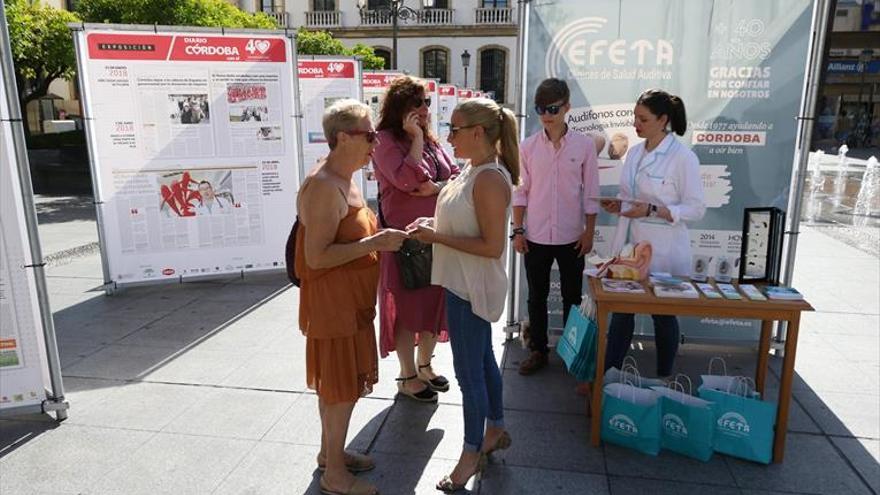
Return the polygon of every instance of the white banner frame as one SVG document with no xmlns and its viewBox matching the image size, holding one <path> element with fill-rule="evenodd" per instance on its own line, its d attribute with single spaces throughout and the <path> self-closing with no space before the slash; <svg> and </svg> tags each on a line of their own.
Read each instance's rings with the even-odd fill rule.
<svg viewBox="0 0 880 495">
<path fill-rule="evenodd" d="M 0 66 L 2 73 L 0 80 L 0 142 L 4 143 L 0 150 L 10 162 L 1 164 L 9 167 L 10 182 L 3 185 L 4 189 L 8 187 L 12 196 L 17 235 L 21 250 L 21 265 L 7 268 L 21 270 L 25 280 L 27 301 L 22 301 L 17 297 L 15 287 L 10 291 L 15 313 L 23 311 L 33 328 L 16 328 L 16 347 L 22 347 L 22 355 L 27 354 L 24 364 L 11 371 L 0 369 L 0 382 L 8 380 L 14 382 L 23 380 L 30 383 L 30 391 L 5 387 L 0 392 L 0 418 L 28 414 L 54 412 L 58 421 L 66 420 L 69 404 L 65 401 L 60 362 L 52 314 L 49 301 L 33 196 L 29 165 L 25 144 L 23 124 L 19 105 L 5 11 L 0 11 Z M 20 337 L 22 330 L 32 332 L 25 338 Z M 4 246 L 4 256 L 9 254 Z"/>
<path fill-rule="evenodd" d="M 277 98 L 282 102 L 288 99 L 292 111 L 298 96 L 295 69 L 295 32 L 290 30 L 266 30 L 103 24 L 71 24 L 75 46 L 90 164 L 96 206 L 99 238 L 106 293 L 111 294 L 122 287 L 191 281 L 238 275 L 242 277 L 251 272 L 271 272 L 284 270 L 283 241 L 279 241 L 274 265 L 269 259 L 257 261 L 245 259 L 240 256 L 240 246 L 212 246 L 215 268 L 189 269 L 178 267 L 163 269 L 154 259 L 151 266 L 145 268 L 143 277 L 130 274 L 129 280 L 122 280 L 111 272 L 111 256 L 108 238 L 107 207 L 98 151 L 93 97 L 90 83 L 87 35 L 99 34 L 140 36 L 154 34 L 171 38 L 166 61 L 172 57 L 172 51 L 189 42 L 179 43 L 179 39 L 205 37 L 210 40 L 220 39 L 241 41 L 247 38 L 253 39 L 280 40 L 287 46 L 282 48 L 272 44 L 269 54 L 279 56 L 282 49 L 286 60 L 274 60 L 286 66 L 278 72 Z M 294 198 L 300 181 L 298 164 L 299 158 L 299 139 L 294 112 L 281 110 L 276 132 L 272 126 L 265 126 L 271 133 L 280 133 L 293 141 L 281 145 L 283 151 L 278 154 L 265 154 L 252 162 L 260 178 L 250 177 L 249 182 L 264 181 L 263 169 L 275 163 L 278 168 L 277 184 L 284 180 L 291 191 L 290 198 Z M 282 232 L 281 224 L 292 224 L 295 213 L 295 204 L 289 208 L 278 208 L 272 214 L 262 213 L 262 240 L 257 244 L 266 247 L 273 243 L 266 238 L 267 232 Z M 218 161 L 218 174 L 222 174 L 225 169 L 231 177 L 235 167 L 221 162 L 242 159 L 233 153 L 220 159 L 215 151 L 208 157 L 179 159 L 190 163 L 179 166 L 181 171 L 203 164 L 207 160 Z M 144 164 L 156 158 L 146 156 L 142 159 Z M 266 225 L 276 222 L 280 225 L 270 228 Z M 190 63 L 204 64 L 206 59 Z M 268 54 L 263 61 L 272 61 Z M 260 209 L 265 208 L 260 197 Z M 190 264 L 183 255 L 184 264 Z M 121 58 L 121 64 L 129 59 Z M 238 207 L 238 200 L 232 206 Z M 121 250 L 115 255 L 122 256 Z M 209 77 L 209 87 L 213 82 Z"/>
<path fill-rule="evenodd" d="M 303 108 L 304 104 L 304 93 L 302 87 L 302 81 L 306 79 L 300 76 L 300 62 L 310 62 L 331 63 L 335 62 L 346 63 L 352 63 L 354 71 L 353 84 L 354 94 L 346 96 L 363 102 L 363 63 L 360 57 L 335 56 L 331 55 L 297 55 L 294 64 L 296 74 L 295 79 L 297 86 L 296 113 L 299 153 L 300 185 L 310 172 L 306 167 L 307 160 L 305 148 L 309 139 L 304 123 L 306 116 Z M 365 195 L 368 182 L 367 174 L 362 168 L 352 177 L 359 185 Z M 329 96 L 336 98 L 340 96 L 335 95 L 322 95 L 323 99 Z M 323 113 L 312 117 L 321 120 Z M 324 144 L 324 153 L 329 152 L 329 148 Z"/>
</svg>

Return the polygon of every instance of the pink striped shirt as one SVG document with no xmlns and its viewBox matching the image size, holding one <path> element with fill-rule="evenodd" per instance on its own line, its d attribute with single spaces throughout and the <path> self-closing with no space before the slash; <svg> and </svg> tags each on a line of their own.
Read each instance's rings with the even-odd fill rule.
<svg viewBox="0 0 880 495">
<path fill-rule="evenodd" d="M 585 215 L 599 213 L 598 201 L 587 198 L 599 196 L 598 160 L 593 138 L 569 129 L 562 138 L 559 149 L 555 149 L 552 142 L 543 130 L 522 141 L 520 148 L 520 185 L 514 190 L 512 205 L 526 207 L 525 229 L 527 240 L 540 244 L 559 245 L 576 242 L 586 228 Z"/>
</svg>

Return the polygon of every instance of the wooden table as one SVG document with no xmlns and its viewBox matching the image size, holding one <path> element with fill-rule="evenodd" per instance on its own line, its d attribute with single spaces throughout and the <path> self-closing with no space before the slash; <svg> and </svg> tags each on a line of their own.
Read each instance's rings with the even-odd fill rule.
<svg viewBox="0 0 880 495">
<path fill-rule="evenodd" d="M 763 396 L 768 365 L 773 321 L 788 321 L 774 439 L 773 462 L 778 463 L 783 460 L 799 328 L 800 315 L 801 311 L 813 311 L 812 305 L 805 301 L 752 301 L 743 296 L 743 300 L 717 299 L 708 299 L 702 293 L 698 299 L 678 298 L 659 298 L 653 295 L 651 286 L 647 283 L 642 284 L 647 291 L 643 294 L 611 293 L 603 291 L 600 279 L 589 277 L 590 292 L 595 303 L 598 328 L 596 377 L 592 388 L 591 411 L 591 442 L 595 447 L 600 445 L 604 368 L 609 315 L 616 312 L 625 313 L 713 317 L 724 317 L 762 320 L 755 381 L 757 389 Z"/>
</svg>

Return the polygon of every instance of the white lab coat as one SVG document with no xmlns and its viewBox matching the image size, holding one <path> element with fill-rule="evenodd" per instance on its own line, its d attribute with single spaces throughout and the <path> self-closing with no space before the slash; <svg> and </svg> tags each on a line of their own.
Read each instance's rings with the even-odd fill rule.
<svg viewBox="0 0 880 495">
<path fill-rule="evenodd" d="M 197 216 L 220 214 L 226 214 L 231 213 L 231 207 L 228 201 L 218 196 L 215 196 L 213 203 L 210 207 L 205 202 L 200 202 L 196 209 Z"/>
<path fill-rule="evenodd" d="M 690 275 L 692 259 L 687 223 L 700 220 L 705 212 L 704 197 L 698 159 L 693 152 L 669 133 L 653 151 L 645 154 L 645 142 L 639 143 L 627 155 L 620 178 L 620 188 L 618 196 L 623 199 L 637 199 L 668 208 L 673 219 L 672 223 L 657 217 L 650 217 L 631 219 L 620 216 L 612 246 L 613 254 L 617 254 L 625 244 L 646 241 L 652 244 L 652 259 L 650 268 L 651 272 L 666 272 L 675 275 Z M 621 209 L 625 212 L 631 205 L 624 202 Z"/>
</svg>

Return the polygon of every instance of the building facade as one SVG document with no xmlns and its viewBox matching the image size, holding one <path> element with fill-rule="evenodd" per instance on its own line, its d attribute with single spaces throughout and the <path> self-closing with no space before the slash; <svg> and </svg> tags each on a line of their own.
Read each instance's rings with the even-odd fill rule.
<svg viewBox="0 0 880 495">
<path fill-rule="evenodd" d="M 880 147 L 880 0 L 838 0 L 834 14 L 832 31 L 828 35 L 828 58 L 817 110 L 819 115 L 815 126 L 814 147 L 832 151 L 841 144 L 847 144 L 850 149 Z"/>
<path fill-rule="evenodd" d="M 459 86 L 493 92 L 500 103 L 513 105 L 516 72 L 518 19 L 515 0 L 435 0 L 427 7 L 425 0 L 403 0 L 402 5 L 408 10 L 398 17 L 397 42 L 397 69 L 419 77 L 432 78 Z M 390 0 L 256 0 L 240 0 L 236 3 L 243 11 L 264 11 L 275 17 L 280 26 L 328 31 L 347 46 L 363 43 L 374 48 L 375 52 L 386 60 L 386 68 L 390 69 L 394 42 Z"/>
</svg>

